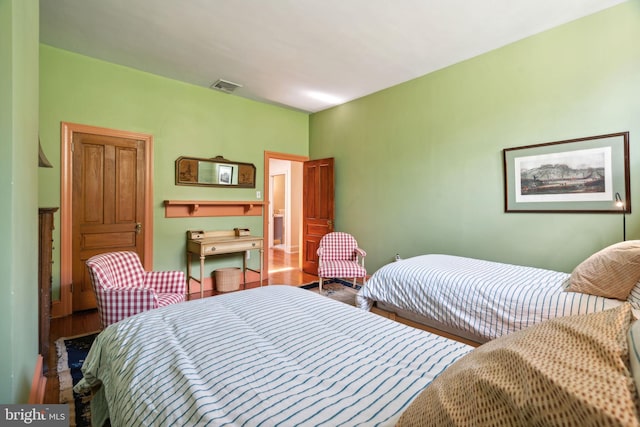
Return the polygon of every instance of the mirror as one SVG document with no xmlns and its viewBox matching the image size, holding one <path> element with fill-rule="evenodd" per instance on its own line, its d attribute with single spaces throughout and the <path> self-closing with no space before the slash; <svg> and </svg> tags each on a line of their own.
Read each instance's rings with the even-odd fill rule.
<svg viewBox="0 0 640 427">
<path fill-rule="evenodd" d="M 255 181 L 256 169 L 254 165 L 250 163 L 246 163 L 236 162 L 225 159 L 221 156 L 208 159 L 207 158 L 179 157 L 176 161 L 176 172 L 175 181 L 176 185 L 189 185 L 227 187 L 255 188 Z"/>
</svg>

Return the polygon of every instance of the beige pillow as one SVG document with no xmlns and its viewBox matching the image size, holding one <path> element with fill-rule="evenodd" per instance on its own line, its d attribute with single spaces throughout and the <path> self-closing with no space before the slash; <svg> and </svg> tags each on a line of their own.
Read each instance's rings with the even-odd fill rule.
<svg viewBox="0 0 640 427">
<path fill-rule="evenodd" d="M 632 240 L 618 243 L 610 246 L 592 255 L 576 267 L 573 271 L 566 291 L 577 292 L 610 298 L 625 300 L 640 278 L 640 240 Z"/>
<path fill-rule="evenodd" d="M 626 303 L 615 308 L 594 314 L 556 318 L 488 342 L 457 361 L 432 382 L 410 405 L 400 418 L 397 426 L 569 426 L 639 426 L 638 411 L 636 405 L 637 393 L 629 368 L 627 333 L 633 317 L 630 304 Z"/>
</svg>

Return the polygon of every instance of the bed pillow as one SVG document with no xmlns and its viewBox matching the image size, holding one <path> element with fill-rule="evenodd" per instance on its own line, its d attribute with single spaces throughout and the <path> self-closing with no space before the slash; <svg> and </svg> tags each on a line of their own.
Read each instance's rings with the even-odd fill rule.
<svg viewBox="0 0 640 427">
<path fill-rule="evenodd" d="M 593 314 L 556 318 L 488 342 L 457 361 L 432 382 L 410 405 L 400 418 L 398 426 L 481 426 L 564 425 L 599 426 L 636 425 L 640 422 L 636 406 L 637 393 L 629 368 L 629 357 L 627 335 L 633 317 L 630 304 L 626 303 L 612 309 Z"/>
<path fill-rule="evenodd" d="M 610 246 L 590 256 L 573 270 L 566 291 L 577 292 L 622 300 L 626 300 L 633 288 L 640 279 L 640 240 L 632 240 L 618 243 Z"/>
</svg>

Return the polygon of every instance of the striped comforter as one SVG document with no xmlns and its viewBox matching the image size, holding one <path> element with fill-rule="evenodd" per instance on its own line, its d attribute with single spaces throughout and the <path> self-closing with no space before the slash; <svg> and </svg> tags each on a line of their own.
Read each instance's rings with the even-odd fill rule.
<svg viewBox="0 0 640 427">
<path fill-rule="evenodd" d="M 428 384 L 449 365 L 472 349 L 466 345 L 402 325 L 303 289 L 289 286 L 269 286 L 174 305 L 146 312 L 109 326 L 97 337 L 83 366 L 83 386 L 103 384 L 92 405 L 92 411 L 107 407 L 112 426 L 237 425 L 255 426 L 348 425 L 393 425 L 403 411 Z M 91 413 L 95 420 L 104 418 L 105 413 Z"/>
<path fill-rule="evenodd" d="M 477 337 L 479 341 L 485 341 L 526 327 L 550 318 L 599 311 L 619 305 L 621 301 L 580 293 L 564 292 L 565 283 L 571 276 L 566 273 L 536 268 L 447 255 L 432 254 L 415 257 L 388 264 L 374 273 L 356 297 L 361 309 L 370 310 L 375 301 L 385 302 L 436 321 L 452 329 Z"/>
</svg>

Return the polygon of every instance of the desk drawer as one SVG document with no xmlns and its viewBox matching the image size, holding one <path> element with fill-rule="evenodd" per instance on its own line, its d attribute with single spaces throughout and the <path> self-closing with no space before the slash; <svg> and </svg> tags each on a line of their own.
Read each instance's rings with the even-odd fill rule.
<svg viewBox="0 0 640 427">
<path fill-rule="evenodd" d="M 205 246 L 203 249 L 204 255 L 223 253 L 239 252 L 249 250 L 262 248 L 262 240 L 255 240 L 257 241 L 241 242 L 221 242 Z"/>
</svg>

